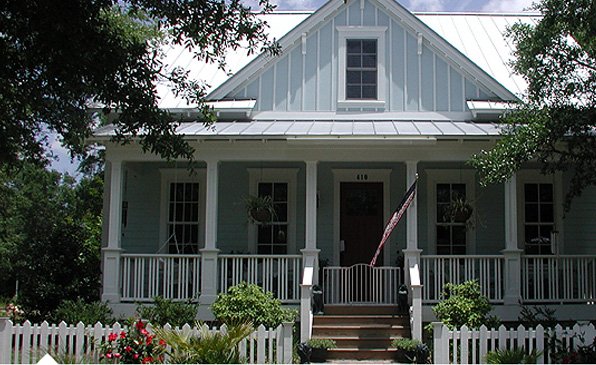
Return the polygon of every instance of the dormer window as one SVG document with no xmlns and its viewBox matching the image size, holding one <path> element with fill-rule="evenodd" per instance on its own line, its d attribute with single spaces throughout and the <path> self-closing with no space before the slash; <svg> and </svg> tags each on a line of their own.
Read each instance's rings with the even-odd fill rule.
<svg viewBox="0 0 596 365">
<path fill-rule="evenodd" d="M 347 39 L 346 84 L 346 99 L 351 100 L 363 100 L 361 99 L 373 100 L 377 99 L 377 39 Z"/>
<path fill-rule="evenodd" d="M 338 109 L 354 110 L 362 108 L 382 110 L 385 108 L 385 49 L 385 33 L 388 27 L 369 27 L 337 26 L 338 36 L 338 82 L 337 86 L 338 96 L 337 105 Z"/>
</svg>

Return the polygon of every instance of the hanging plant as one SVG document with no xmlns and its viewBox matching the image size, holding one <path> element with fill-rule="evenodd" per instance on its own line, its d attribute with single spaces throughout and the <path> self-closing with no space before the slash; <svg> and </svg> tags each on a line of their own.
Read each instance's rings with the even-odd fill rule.
<svg viewBox="0 0 596 365">
<path fill-rule="evenodd" d="M 248 216 L 249 222 L 256 224 L 266 224 L 270 222 L 276 218 L 276 214 L 273 202 L 271 196 L 256 196 L 250 195 L 245 198 L 246 209 Z"/>
<path fill-rule="evenodd" d="M 459 223 L 465 223 L 467 228 L 473 228 L 473 223 L 471 219 L 474 209 L 470 202 L 465 199 L 461 197 L 456 197 L 458 198 L 453 199 L 449 205 L 446 209 L 444 215 L 445 220 L 447 221 Z"/>
</svg>

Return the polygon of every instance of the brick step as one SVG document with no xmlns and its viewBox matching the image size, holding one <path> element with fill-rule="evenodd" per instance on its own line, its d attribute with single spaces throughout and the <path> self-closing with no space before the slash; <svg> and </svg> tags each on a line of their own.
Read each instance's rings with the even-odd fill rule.
<svg viewBox="0 0 596 365">
<path fill-rule="evenodd" d="M 323 337 L 330 338 L 328 337 L 355 336 L 365 337 L 378 336 L 394 336 L 409 337 L 410 333 L 410 329 L 409 326 L 394 325 L 388 324 L 369 324 L 367 325 L 344 325 L 340 326 L 332 325 L 313 325 L 313 337 Z"/>
<path fill-rule="evenodd" d="M 363 324 L 378 324 L 376 323 L 390 324 L 408 326 L 409 324 L 409 316 L 405 315 L 375 315 L 377 316 L 369 315 L 314 315 L 313 324 L 318 325 L 332 324 L 340 326 L 340 325 Z"/>
<path fill-rule="evenodd" d="M 352 348 L 336 348 L 328 350 L 328 359 L 331 360 L 391 360 L 396 358 L 396 349 L 374 349 Z"/>
<path fill-rule="evenodd" d="M 399 311 L 396 305 L 324 305 L 324 314 L 327 315 L 393 315 L 391 314 L 400 315 L 408 315 L 402 311 Z"/>
<path fill-rule="evenodd" d="M 336 336 L 326 337 L 334 340 L 337 344 L 337 348 L 380 349 L 387 349 L 391 347 L 391 343 L 394 339 L 403 337 L 398 335 L 385 335 L 387 336 L 379 335 L 361 336 L 355 335 L 357 336 Z"/>
</svg>

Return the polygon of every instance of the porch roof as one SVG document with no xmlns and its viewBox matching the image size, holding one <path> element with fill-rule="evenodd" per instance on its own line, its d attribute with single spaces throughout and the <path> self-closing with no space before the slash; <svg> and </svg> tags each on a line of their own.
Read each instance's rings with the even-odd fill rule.
<svg viewBox="0 0 596 365">
<path fill-rule="evenodd" d="M 229 121 L 219 121 L 207 128 L 202 121 L 182 122 L 177 129 L 178 134 L 188 136 L 195 136 L 207 138 L 279 139 L 281 137 L 287 139 L 303 137 L 312 138 L 316 137 L 353 138 L 373 137 L 377 138 L 408 137 L 499 137 L 500 125 L 490 122 L 482 123 L 470 121 L 433 120 L 337 120 L 264 120 L 255 119 L 250 121 L 237 120 Z M 110 125 L 94 131 L 95 139 L 102 139 L 114 136 L 114 127 Z"/>
</svg>

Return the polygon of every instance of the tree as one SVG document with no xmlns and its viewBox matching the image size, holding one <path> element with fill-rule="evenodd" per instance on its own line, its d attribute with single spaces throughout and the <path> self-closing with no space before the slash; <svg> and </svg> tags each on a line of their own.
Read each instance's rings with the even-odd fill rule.
<svg viewBox="0 0 596 365">
<path fill-rule="evenodd" d="M 535 160 L 541 163 L 543 174 L 551 174 L 557 171 L 569 171 L 572 175 L 570 188 L 567 194 L 565 205 L 568 210 L 572 198 L 581 194 L 585 187 L 596 184 L 596 3 L 592 0 L 544 0 L 533 7 L 544 15 L 536 25 L 518 23 L 510 27 L 508 35 L 516 46 L 514 68 L 528 83 L 527 96 L 519 108 L 508 113 L 503 120 L 507 125 L 503 132 L 503 138 L 490 150 L 481 152 L 472 158 L 471 163 L 479 170 L 483 184 L 505 181 L 526 162 Z"/>
<path fill-rule="evenodd" d="M 82 156 L 85 152 L 84 140 L 108 114 L 116 128 L 116 141 L 126 143 L 136 137 L 144 150 L 160 154 L 165 158 L 185 157 L 192 158 L 193 148 L 180 136 L 175 135 L 176 124 L 169 113 L 159 109 L 156 84 L 168 83 L 177 95 L 198 106 L 207 124 L 215 119 L 204 101 L 207 85 L 200 80 L 189 79 L 186 69 L 170 68 L 164 62 L 163 46 L 181 45 L 192 51 L 197 61 L 214 62 L 225 68 L 225 51 L 245 46 L 250 54 L 260 46 L 264 51 L 277 52 L 277 43 L 268 41 L 265 34 L 266 24 L 257 17 L 274 9 L 268 0 L 259 0 L 260 11 L 253 12 L 239 0 L 216 0 L 208 1 L 186 0 L 174 1 L 152 0 L 74 0 L 64 1 L 42 0 L 5 0 L 0 6 L 0 164 L 16 165 L 22 160 L 45 163 L 48 132 L 55 132 L 73 155 Z M 89 113 L 90 105 L 101 106 L 101 111 Z"/>
<path fill-rule="evenodd" d="M 99 299 L 102 195 L 103 183 L 100 175 L 85 177 L 78 183 L 72 177 L 31 164 L 25 163 L 17 173 L 7 173 L 5 168 L 0 169 L 0 185 L 3 189 L 0 196 L 6 204 L 0 218 L 0 249 L 2 256 L 0 263 L 3 274 L 0 295 L 13 295 L 14 281 L 19 281 L 18 303 L 23 305 L 30 319 L 38 319 L 50 313 L 64 300 L 82 299 L 88 302 Z"/>
</svg>

